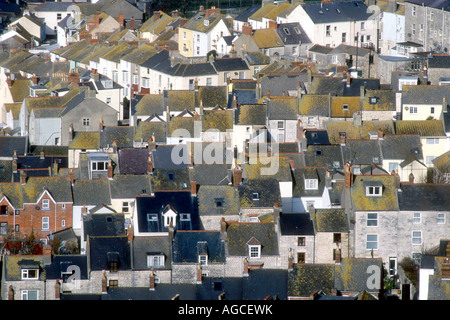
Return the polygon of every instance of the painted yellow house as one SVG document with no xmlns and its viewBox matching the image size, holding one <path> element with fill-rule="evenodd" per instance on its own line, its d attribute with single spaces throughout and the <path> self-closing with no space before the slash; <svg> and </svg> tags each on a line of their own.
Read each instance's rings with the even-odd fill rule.
<svg viewBox="0 0 450 320">
<path fill-rule="evenodd" d="M 441 120 L 443 116 L 443 110 L 447 109 L 448 102 L 450 101 L 450 86 L 428 85 L 404 85 L 402 89 L 402 120 L 418 120 L 437 119 Z"/>
</svg>

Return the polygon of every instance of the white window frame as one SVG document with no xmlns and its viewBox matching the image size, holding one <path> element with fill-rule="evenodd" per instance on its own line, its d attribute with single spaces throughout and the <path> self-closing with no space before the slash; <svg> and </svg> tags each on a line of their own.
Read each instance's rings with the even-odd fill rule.
<svg viewBox="0 0 450 320">
<path fill-rule="evenodd" d="M 422 245 L 423 241 L 423 235 L 421 230 L 412 230 L 411 233 L 411 244 L 414 245 Z"/>
<path fill-rule="evenodd" d="M 42 209 L 45 210 L 50 210 L 50 200 L 48 199 L 42 199 Z"/>
<path fill-rule="evenodd" d="M 29 294 L 31 292 L 36 292 L 36 300 L 39 300 L 39 290 L 21 290 L 21 300 L 31 300 L 27 298 L 29 297 Z"/>
<path fill-rule="evenodd" d="M 91 171 L 107 171 L 108 169 L 108 161 L 92 161 L 91 164 Z M 98 169 L 98 163 L 103 163 L 104 168 L 102 169 Z"/>
<path fill-rule="evenodd" d="M 418 112 L 418 108 L 416 106 L 413 106 L 409 107 L 409 113 L 412 114 L 417 114 Z"/>
<path fill-rule="evenodd" d="M 413 214 L 413 224 L 420 224 L 421 222 L 421 214 L 420 212 L 416 212 L 414 213 Z"/>
<path fill-rule="evenodd" d="M 367 219 L 366 223 L 368 227 L 377 227 L 378 225 L 378 213 L 370 212 L 368 213 L 367 214 Z"/>
<path fill-rule="evenodd" d="M 426 144 L 439 144 L 439 138 L 426 138 Z"/>
<path fill-rule="evenodd" d="M 86 127 L 90 126 L 90 118 L 82 118 L 82 125 Z"/>
<path fill-rule="evenodd" d="M 378 250 L 378 243 L 379 239 L 378 238 L 378 234 L 367 234 L 366 237 L 366 249 L 369 250 Z M 375 245 L 374 247 L 370 246 L 369 248 L 369 244 L 372 244 L 375 243 Z M 374 237 L 375 240 L 371 239 L 369 241 L 369 237 Z"/>
<path fill-rule="evenodd" d="M 151 254 L 147 255 L 147 267 L 151 268 L 152 267 L 158 268 L 159 267 L 164 267 L 165 265 L 165 258 L 163 254 L 161 254 L 149 255 Z"/>
<path fill-rule="evenodd" d="M 305 179 L 305 190 L 317 190 L 318 188 L 318 180 L 316 179 Z"/>
<path fill-rule="evenodd" d="M 248 245 L 249 255 L 249 259 L 260 259 L 261 255 L 261 246 L 259 245 Z"/>
<path fill-rule="evenodd" d="M 198 263 L 202 266 L 207 266 L 208 264 L 208 255 L 204 254 L 200 254 L 199 256 L 198 254 Z"/>
<path fill-rule="evenodd" d="M 37 269 L 22 269 L 21 272 L 21 280 L 38 280 L 39 278 L 39 270 Z M 30 276 L 30 271 L 34 271 L 36 275 L 34 276 Z"/>
<path fill-rule="evenodd" d="M 445 213 L 437 213 L 437 224 L 445 224 L 446 222 L 446 217 Z"/>
<path fill-rule="evenodd" d="M 367 186 L 366 189 L 366 196 L 381 196 L 382 194 L 382 187 L 380 186 Z"/>
<path fill-rule="evenodd" d="M 48 216 L 44 216 L 43 218 L 42 216 L 42 230 L 50 230 L 50 218 Z"/>
</svg>

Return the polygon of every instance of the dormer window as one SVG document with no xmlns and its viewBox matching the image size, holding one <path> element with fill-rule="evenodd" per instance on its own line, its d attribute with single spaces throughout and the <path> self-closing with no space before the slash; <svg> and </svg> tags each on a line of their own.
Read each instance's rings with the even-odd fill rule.
<svg viewBox="0 0 450 320">
<path fill-rule="evenodd" d="M 367 186 L 366 189 L 366 196 L 381 196 L 382 192 L 382 186 Z"/>
<path fill-rule="evenodd" d="M 39 278 L 39 262 L 32 260 L 23 260 L 18 263 L 20 267 L 21 271 L 21 280 L 38 280 Z"/>
<path fill-rule="evenodd" d="M 22 269 L 21 272 L 21 279 L 24 280 L 37 280 L 39 276 L 39 273 L 37 268 L 33 269 Z"/>
<path fill-rule="evenodd" d="M 259 193 L 252 193 L 252 199 L 255 200 L 259 200 Z"/>
<path fill-rule="evenodd" d="M 164 225 L 165 227 L 169 227 L 170 223 L 172 223 L 172 226 L 175 227 L 176 225 L 176 219 L 177 213 L 170 208 L 170 206 L 168 206 L 165 211 L 164 213 L 163 211 Z"/>
<path fill-rule="evenodd" d="M 342 107 L 343 110 L 348 110 L 349 108 L 348 104 L 343 104 Z"/>
<path fill-rule="evenodd" d="M 249 259 L 259 259 L 261 256 L 261 243 L 255 238 L 253 237 L 247 242 L 248 248 Z"/>
<path fill-rule="evenodd" d="M 305 179 L 305 189 L 308 190 L 317 190 L 318 188 L 318 180 L 316 179 Z"/>
</svg>

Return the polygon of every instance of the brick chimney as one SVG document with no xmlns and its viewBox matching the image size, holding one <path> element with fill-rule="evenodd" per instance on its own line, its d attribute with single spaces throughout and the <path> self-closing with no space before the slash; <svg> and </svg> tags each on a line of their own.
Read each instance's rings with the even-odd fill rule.
<svg viewBox="0 0 450 320">
<path fill-rule="evenodd" d="M 149 154 L 148 161 L 148 173 L 153 173 L 154 168 L 153 165 L 152 157 Z"/>
<path fill-rule="evenodd" d="M 268 28 L 271 29 L 277 29 L 278 25 L 276 21 L 274 20 L 269 20 L 268 24 Z"/>
<path fill-rule="evenodd" d="M 381 128 L 380 127 L 377 131 L 378 136 L 378 140 L 384 140 L 384 134 Z"/>
<path fill-rule="evenodd" d="M 220 10 L 218 7 L 216 10 L 215 6 L 210 7 L 212 8 L 206 10 L 206 15 L 205 17 L 207 18 L 211 16 L 212 14 L 217 13 L 215 14 L 220 14 Z"/>
<path fill-rule="evenodd" d="M 39 81 L 38 77 L 33 75 L 31 79 L 33 84 L 34 85 L 38 85 L 38 81 Z"/>
<path fill-rule="evenodd" d="M 198 284 L 201 284 L 202 282 L 202 271 L 200 263 L 198 264 L 197 265 L 196 283 Z"/>
<path fill-rule="evenodd" d="M 124 26 L 124 16 L 121 12 L 121 14 L 119 14 L 118 23 L 119 21 L 120 27 L 122 27 Z"/>
<path fill-rule="evenodd" d="M 95 27 L 98 27 L 100 23 L 100 12 L 96 12 L 95 17 Z"/>
<path fill-rule="evenodd" d="M 8 295 L 8 300 L 14 300 L 14 290 L 12 285 L 9 286 Z"/>
<path fill-rule="evenodd" d="M 414 174 L 411 172 L 409 175 L 409 183 L 413 184 L 415 179 Z"/>
<path fill-rule="evenodd" d="M 20 183 L 23 185 L 25 185 L 27 180 L 27 178 L 26 174 L 24 170 L 20 170 Z"/>
<path fill-rule="evenodd" d="M 134 231 L 132 225 L 129 225 L 127 231 L 128 241 L 131 242 L 133 241 L 134 237 Z"/>
<path fill-rule="evenodd" d="M 237 188 L 238 186 L 242 181 L 242 175 L 243 173 L 241 168 L 239 167 L 235 167 L 233 173 L 233 179 L 234 187 Z"/>
<path fill-rule="evenodd" d="M 78 72 L 74 71 L 70 72 L 68 80 L 68 81 L 72 83 L 77 84 L 80 82 L 80 76 Z"/>
<path fill-rule="evenodd" d="M 346 137 L 344 133 L 340 133 L 339 136 L 340 145 L 343 146 L 347 145 L 346 144 Z"/>
<path fill-rule="evenodd" d="M 293 263 L 294 265 L 293 261 L 294 259 L 292 255 L 289 255 L 288 260 L 288 270 L 293 270 Z"/>
<path fill-rule="evenodd" d="M 100 118 L 99 123 L 99 130 L 102 131 L 103 131 L 104 127 L 103 120 L 104 119 Z"/>
<path fill-rule="evenodd" d="M 226 222 L 224 217 L 223 216 L 220 222 L 220 228 L 222 239 L 222 240 L 226 240 L 227 236 L 227 222 Z"/>
<path fill-rule="evenodd" d="M 242 34 L 251 35 L 253 34 L 253 30 L 251 24 L 247 22 L 245 22 L 244 24 L 243 22 L 242 29 Z"/>
<path fill-rule="evenodd" d="M 111 180 L 113 179 L 113 168 L 112 163 L 113 162 L 109 161 L 107 167 L 107 171 L 108 179 Z"/>
<path fill-rule="evenodd" d="M 179 15 L 179 11 L 178 10 L 174 10 L 171 12 L 171 16 L 174 18 L 177 18 Z"/>
<path fill-rule="evenodd" d="M 154 11 L 153 14 L 155 18 L 155 20 L 157 20 L 161 18 L 161 12 L 159 11 Z"/>
<path fill-rule="evenodd" d="M 42 148 L 41 147 L 40 154 L 40 159 L 45 159 L 44 149 Z"/>
<path fill-rule="evenodd" d="M 155 289 L 155 278 L 154 269 L 152 268 L 150 272 L 149 279 L 149 289 L 150 291 L 154 291 Z"/>
<path fill-rule="evenodd" d="M 191 183 L 191 194 L 192 196 L 196 196 L 197 194 L 197 184 L 195 180 L 192 180 Z"/>
<path fill-rule="evenodd" d="M 248 277 L 249 275 L 249 270 L 248 259 L 246 258 L 244 258 L 243 269 L 243 277 Z"/>
<path fill-rule="evenodd" d="M 9 88 L 13 87 L 12 86 L 12 81 L 10 76 L 8 75 L 6 80 L 6 84 L 7 83 Z"/>
<path fill-rule="evenodd" d="M 107 292 L 107 283 L 106 272 L 104 269 L 103 271 L 101 283 L 102 290 L 102 294 L 106 294 Z"/>
<path fill-rule="evenodd" d="M 345 179 L 345 188 L 347 188 L 347 189 L 351 187 L 353 180 L 353 175 L 351 171 L 351 165 L 348 163 L 346 163 L 345 166 L 344 181 Z"/>
<path fill-rule="evenodd" d="M 130 30 L 134 31 L 135 29 L 135 21 L 133 17 L 130 22 Z"/>
<path fill-rule="evenodd" d="M 350 74 L 348 71 L 346 74 L 346 86 L 349 87 L 350 87 L 351 80 L 350 75 Z"/>
<path fill-rule="evenodd" d="M 289 166 L 292 171 L 294 168 L 294 159 L 291 157 L 289 157 Z"/>
<path fill-rule="evenodd" d="M 87 214 L 87 209 L 85 205 L 83 205 L 82 209 L 82 213 L 83 215 Z"/>
<path fill-rule="evenodd" d="M 56 300 L 60 300 L 61 290 L 61 285 L 59 279 L 57 279 L 55 285 L 55 298 Z"/>
</svg>

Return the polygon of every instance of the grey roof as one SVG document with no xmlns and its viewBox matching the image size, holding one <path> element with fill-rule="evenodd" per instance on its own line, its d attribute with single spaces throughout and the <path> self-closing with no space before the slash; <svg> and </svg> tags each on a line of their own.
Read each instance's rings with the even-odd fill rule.
<svg viewBox="0 0 450 320">
<path fill-rule="evenodd" d="M 222 59 L 217 59 L 212 62 L 212 64 L 216 70 L 220 72 L 224 72 L 240 70 L 249 70 L 249 68 L 245 60 L 241 58 L 220 58 Z"/>
<path fill-rule="evenodd" d="M 309 145 L 306 152 L 304 153 L 305 161 L 305 166 L 313 166 L 322 167 L 335 168 L 334 167 L 343 169 L 344 162 L 343 164 L 342 152 L 340 146 L 336 145 Z M 334 165 L 335 162 L 339 162 L 339 167 Z"/>
<path fill-rule="evenodd" d="M 12 158 L 14 155 L 14 151 L 16 151 L 17 156 L 25 154 L 27 150 L 28 146 L 28 142 L 27 137 L 4 136 L 0 136 L 0 157 L 5 157 Z"/>
<path fill-rule="evenodd" d="M 111 198 L 134 198 L 138 195 L 150 194 L 151 190 L 150 179 L 148 175 L 125 175 L 121 174 L 119 175 L 114 175 L 113 180 L 108 180 L 110 185 Z"/>
<path fill-rule="evenodd" d="M 118 262 L 118 270 L 131 270 L 131 251 L 128 236 L 89 236 L 89 246 L 88 250 L 89 252 L 90 270 L 96 271 L 109 270 L 109 262 Z"/>
<path fill-rule="evenodd" d="M 84 235 L 85 240 L 88 236 L 119 236 L 125 234 L 125 218 L 123 214 L 113 213 L 115 214 L 103 213 L 98 213 L 94 214 L 89 214 L 83 215 Z"/>
<path fill-rule="evenodd" d="M 227 229 L 228 253 L 229 256 L 248 256 L 248 243 L 250 242 L 255 244 L 258 243 L 261 245 L 261 256 L 271 256 L 279 254 L 278 242 L 276 234 L 274 223 L 243 223 L 233 222 L 228 224 Z"/>
<path fill-rule="evenodd" d="M 378 165 L 382 163 L 381 151 L 378 144 L 378 140 L 347 140 L 345 146 L 342 146 L 342 152 L 344 163 L 348 161 L 352 161 L 352 164 L 359 165 L 375 164 Z"/>
<path fill-rule="evenodd" d="M 208 255 L 208 264 L 221 263 L 225 263 L 225 243 L 222 239 L 222 234 L 218 231 L 191 231 L 187 232 L 179 231 L 175 233 L 173 240 L 173 263 L 191 263 L 198 264 L 199 255 L 204 254 Z"/>
<path fill-rule="evenodd" d="M 80 272 L 79 275 L 81 280 L 88 280 L 88 270 L 87 255 L 54 255 L 52 258 L 51 264 L 45 265 L 46 279 L 51 279 L 55 280 L 57 279 L 61 279 L 63 273 L 73 272 L 73 269 L 69 269 L 69 267 L 76 266 L 78 267 Z"/>
<path fill-rule="evenodd" d="M 195 164 L 193 167 L 193 178 L 197 183 L 199 185 L 228 185 L 231 181 L 231 176 L 229 170 L 229 165 L 226 163 L 211 163 L 213 164 L 205 163 L 200 164 Z"/>
<path fill-rule="evenodd" d="M 331 23 L 335 22 L 356 21 L 366 21 L 373 14 L 367 12 L 367 7 L 363 1 L 350 1 L 346 2 L 318 3 L 306 3 L 301 5 L 305 11 L 309 16 L 314 23 Z"/>
<path fill-rule="evenodd" d="M 273 208 L 275 204 L 282 205 L 280 189 L 278 180 L 270 178 L 263 178 L 265 179 L 250 180 L 246 180 L 238 186 L 238 189 L 241 207 L 254 208 Z M 258 199 L 254 199 L 253 195 L 256 193 L 259 195 Z"/>
<path fill-rule="evenodd" d="M 321 54 L 328 54 L 334 50 L 334 48 L 326 46 L 323 46 L 318 44 L 314 44 L 311 48 L 308 49 L 309 52 L 313 52 Z"/>
<path fill-rule="evenodd" d="M 407 0 L 405 2 L 421 6 L 425 6 L 438 9 L 443 9 L 446 11 L 450 11 L 450 4 L 448 0 Z"/>
<path fill-rule="evenodd" d="M 172 257 L 172 253 L 171 243 L 168 236 L 166 237 L 135 237 L 133 241 L 133 259 L 134 263 L 133 268 L 136 270 L 147 270 L 151 268 L 147 264 L 147 255 L 162 255 L 166 258 L 164 258 L 165 265 L 158 268 L 166 269 L 170 269 L 171 265 Z"/>
<path fill-rule="evenodd" d="M 401 192 L 398 192 L 398 201 L 400 210 L 409 211 L 417 210 L 420 211 L 450 211 L 450 197 L 448 196 L 450 193 L 450 184 L 402 184 L 400 187 Z"/>
<path fill-rule="evenodd" d="M 128 148 L 119 150 L 119 172 L 122 174 L 147 174 L 148 168 L 148 163 L 149 153 L 148 149 L 144 148 L 140 149 L 134 148 Z"/>
<path fill-rule="evenodd" d="M 428 58 L 428 68 L 450 68 L 450 55 L 432 55 L 432 56 Z"/>
<path fill-rule="evenodd" d="M 238 15 L 234 20 L 243 22 L 247 22 L 249 17 L 255 13 L 255 12 L 261 8 L 261 6 L 259 5 L 253 5 L 247 8 Z"/>
<path fill-rule="evenodd" d="M 278 34 L 285 45 L 296 45 L 308 43 L 311 43 L 311 41 L 299 23 L 285 23 L 278 25 L 277 30 Z"/>
<path fill-rule="evenodd" d="M 325 175 L 327 169 L 321 168 L 308 167 L 306 168 L 295 168 L 293 172 L 294 181 L 293 192 L 293 197 L 322 197 L 324 191 L 325 185 Z M 305 188 L 305 179 L 317 179 L 317 189 L 313 189 L 313 190 Z"/>
<path fill-rule="evenodd" d="M 239 214 L 240 209 L 239 204 L 239 197 L 237 192 L 233 186 L 224 185 L 222 186 L 200 186 L 197 195 L 198 199 L 199 213 L 201 215 L 235 215 Z"/>
<path fill-rule="evenodd" d="M 104 204 L 109 206 L 111 203 L 111 197 L 109 189 L 109 185 L 108 180 L 75 180 L 73 188 L 73 200 L 75 206 L 80 206 L 84 205 L 88 206 Z"/>
<path fill-rule="evenodd" d="M 309 213 L 287 213 L 283 212 L 280 216 L 280 223 L 281 235 L 286 236 L 314 236 L 314 227 Z"/>
<path fill-rule="evenodd" d="M 157 283 L 155 291 L 151 290 L 147 287 L 109 287 L 107 294 L 100 295 L 102 300 L 117 300 L 121 301 L 128 300 L 171 300 L 176 297 L 180 300 L 196 300 L 197 296 L 196 294 L 197 288 L 197 284 L 173 284 Z"/>
<path fill-rule="evenodd" d="M 437 104 L 442 105 L 444 97 L 448 101 L 450 101 L 450 86 L 440 86 L 420 85 L 415 86 L 408 86 L 406 91 L 403 87 L 402 100 L 402 105 L 411 104 L 417 105 L 420 104 Z"/>
<path fill-rule="evenodd" d="M 188 157 L 188 151 L 186 145 L 158 145 L 156 149 L 152 152 L 154 168 L 157 169 L 166 169 L 170 170 L 181 169 L 186 169 L 188 162 L 187 155 Z M 180 160 L 180 163 L 177 161 Z"/>
<path fill-rule="evenodd" d="M 71 2 L 44 2 L 43 4 L 35 8 L 35 11 L 42 12 L 66 12 L 69 7 L 73 5 Z"/>
<path fill-rule="evenodd" d="M 270 96 L 282 96 L 283 92 L 287 93 L 288 91 L 293 90 L 297 90 L 300 82 L 301 89 L 305 88 L 304 87 L 304 83 L 309 79 L 307 73 L 299 73 L 295 74 L 270 74 L 266 75 L 260 80 L 261 92 L 264 97 L 270 89 Z"/>
<path fill-rule="evenodd" d="M 132 148 L 134 144 L 134 127 L 130 126 L 105 126 L 101 132 L 100 130 L 100 142 L 99 146 L 102 148 L 112 147 L 115 142 L 119 149 L 124 148 Z"/>
<path fill-rule="evenodd" d="M 423 160 L 422 146 L 420 140 L 420 135 L 400 135 L 386 134 L 381 142 L 381 146 L 382 156 L 384 160 L 395 159 L 412 159 Z"/>
</svg>

